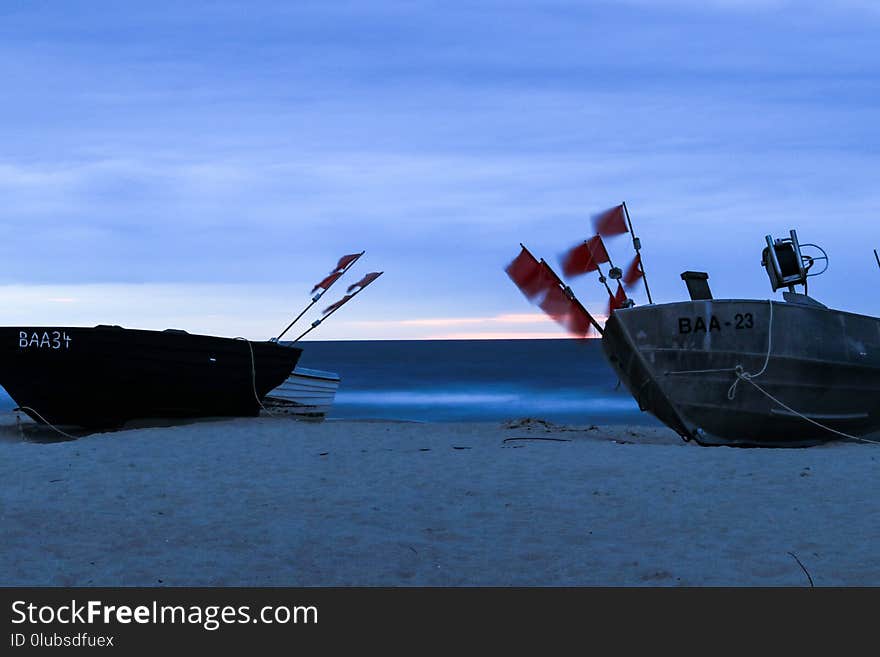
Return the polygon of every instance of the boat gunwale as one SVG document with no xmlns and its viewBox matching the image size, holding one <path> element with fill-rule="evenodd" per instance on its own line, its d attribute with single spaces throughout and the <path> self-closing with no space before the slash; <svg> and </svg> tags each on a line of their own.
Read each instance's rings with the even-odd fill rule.
<svg viewBox="0 0 880 657">
<path fill-rule="evenodd" d="M 811 305 L 770 298 L 764 299 L 727 298 L 715 298 L 711 299 L 689 300 L 661 303 L 647 304 L 614 310 L 615 313 L 628 314 L 651 308 L 668 307 L 678 305 L 693 306 L 697 304 L 744 303 L 766 304 L 772 302 L 779 307 L 786 307 L 808 309 L 812 311 L 816 311 L 840 314 L 880 322 L 880 317 L 862 314 L 821 305 Z"/>
</svg>

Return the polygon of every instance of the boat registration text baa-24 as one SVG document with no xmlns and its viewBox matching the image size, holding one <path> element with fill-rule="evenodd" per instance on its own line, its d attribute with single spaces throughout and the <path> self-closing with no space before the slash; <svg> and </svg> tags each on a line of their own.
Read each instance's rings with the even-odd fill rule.
<svg viewBox="0 0 880 657">
<path fill-rule="evenodd" d="M 71 338 L 63 331 L 57 331 L 37 332 L 29 333 L 25 331 L 20 331 L 19 338 L 19 346 L 21 349 L 30 348 L 38 348 L 58 350 L 70 348 Z"/>
</svg>

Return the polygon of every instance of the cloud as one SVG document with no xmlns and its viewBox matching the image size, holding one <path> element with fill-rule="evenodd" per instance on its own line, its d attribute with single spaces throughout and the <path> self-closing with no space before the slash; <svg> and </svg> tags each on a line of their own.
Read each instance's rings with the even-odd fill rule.
<svg viewBox="0 0 880 657">
<path fill-rule="evenodd" d="M 373 327 L 407 326 L 418 327 L 439 327 L 501 323 L 506 324 L 532 324 L 536 323 L 543 324 L 549 321 L 546 315 L 542 313 L 514 313 L 510 314 L 504 314 L 488 317 L 457 317 L 435 318 L 403 319 L 373 320 L 362 320 L 349 323 L 356 326 Z"/>
<path fill-rule="evenodd" d="M 124 284 L 102 306 L 110 318 L 148 318 L 115 305 L 117 292 L 176 285 L 183 295 L 222 289 L 230 308 L 195 305 L 211 327 L 268 333 L 345 252 L 367 249 L 363 267 L 387 271 L 368 298 L 316 334 L 321 337 L 411 336 L 543 331 L 539 322 L 491 319 L 532 309 L 501 271 L 523 241 L 553 264 L 564 248 L 588 235 L 590 213 L 626 198 L 643 243 L 652 290 L 660 301 L 683 298 L 680 270 L 706 269 L 715 294 L 766 296 L 767 287 L 756 261 L 763 235 L 799 227 L 804 238 L 832 247 L 833 268 L 814 286 L 825 302 L 868 310 L 876 298 L 851 290 L 848 282 L 876 276 L 869 254 L 847 257 L 853 238 L 828 217 L 843 217 L 865 243 L 879 240 L 876 230 L 877 60 L 866 56 L 876 42 L 876 25 L 856 10 L 868 3 L 771 2 L 633 2 L 629 4 L 560 2 L 394 3 L 218 4 L 207 10 L 184 3 L 126 5 L 124 10 L 78 3 L 32 11 L 25 4 L 4 14 L 0 67 L 11 102 L 0 107 L 3 283 L 70 287 L 72 299 L 90 285 Z M 603 310 L 607 300 L 593 279 L 572 282 L 587 307 Z M 178 324 L 154 296 L 150 325 Z M 179 322 L 198 327 L 202 319 L 178 303 Z M 626 239 L 609 244 L 616 259 L 632 257 Z M 362 324 L 383 316 L 413 323 Z M 272 305 L 252 307 L 249 295 Z"/>
<path fill-rule="evenodd" d="M 260 287 L 231 284 L 90 284 L 86 285 L 0 285 L 0 303 L 6 308 L 5 319 L 6 325 L 37 326 L 93 326 L 99 324 L 118 324 L 126 327 L 151 329 L 178 328 L 197 333 L 267 339 L 277 334 L 298 311 L 299 306 L 290 304 L 283 287 Z M 357 314 L 376 315 L 382 312 L 361 299 L 359 305 L 344 311 L 348 316 L 328 322 L 310 334 L 310 339 L 494 339 L 565 338 L 566 333 L 542 313 L 516 313 L 482 317 L 420 318 L 393 320 L 356 319 Z M 296 328 L 301 332 L 320 314 L 313 310 Z M 437 332 L 438 328 L 469 327 L 466 331 Z M 547 329 L 535 331 L 535 325 Z M 290 336 L 295 337 L 299 332 L 295 329 Z"/>
<path fill-rule="evenodd" d="M 393 336 L 399 339 L 513 339 L 544 338 L 563 338 L 568 337 L 565 331 L 544 314 L 532 312 L 528 313 L 504 313 L 492 316 L 450 317 L 428 317 L 424 318 L 345 320 L 342 327 L 350 335 L 376 334 Z M 435 329 L 464 329 L 468 330 L 451 330 L 439 333 Z M 544 330 L 535 330 L 536 326 Z"/>
<path fill-rule="evenodd" d="M 868 0 L 621 0 L 609 0 L 623 4 L 655 9 L 670 9 L 698 11 L 758 12 L 781 11 L 818 11 L 824 13 L 835 13 L 862 12 L 876 15 L 880 9 L 875 2 Z"/>
<path fill-rule="evenodd" d="M 556 332 L 496 332 L 487 331 L 483 332 L 458 332 L 428 335 L 423 339 L 436 340 L 491 340 L 514 339 L 569 339 L 572 337 L 564 333 Z"/>
</svg>

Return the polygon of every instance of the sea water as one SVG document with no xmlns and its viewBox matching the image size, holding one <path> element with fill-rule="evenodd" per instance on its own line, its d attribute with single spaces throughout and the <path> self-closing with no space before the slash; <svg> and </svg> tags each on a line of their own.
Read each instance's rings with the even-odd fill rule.
<svg viewBox="0 0 880 657">
<path fill-rule="evenodd" d="M 604 359 L 599 340 L 549 340 L 359 341 L 311 341 L 302 343 L 303 353 L 299 366 L 338 373 L 342 379 L 329 419 L 388 419 L 422 421 L 497 421 L 527 417 L 579 424 L 656 424 L 656 420 L 641 411 Z M 0 410 L 11 410 L 15 403 L 0 388 Z"/>
<path fill-rule="evenodd" d="M 594 423 L 657 424 L 656 420 L 642 412 L 606 362 L 598 340 L 543 340 L 351 341 L 304 342 L 300 366 L 338 373 L 342 379 L 330 418 L 378 418 L 424 421 L 498 421 L 515 418 L 530 417 L 569 423 Z"/>
</svg>

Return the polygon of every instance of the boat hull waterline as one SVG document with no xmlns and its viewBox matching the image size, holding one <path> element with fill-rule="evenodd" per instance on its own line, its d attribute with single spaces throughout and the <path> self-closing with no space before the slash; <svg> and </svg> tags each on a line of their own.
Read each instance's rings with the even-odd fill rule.
<svg viewBox="0 0 880 657">
<path fill-rule="evenodd" d="M 250 342 L 246 340 L 191 334 L 176 330 L 157 331 L 129 329 L 113 326 L 91 327 L 0 327 L 0 383 L 23 411 L 38 422 L 94 428 L 118 427 L 130 420 L 148 418 L 256 416 L 267 393 L 285 380 L 298 362 L 301 350 L 271 342 Z"/>
<path fill-rule="evenodd" d="M 861 437 L 880 431 L 880 319 L 829 309 L 814 303 L 782 303 L 754 300 L 707 300 L 634 307 L 615 311 L 606 324 L 602 346 L 612 366 L 642 409 L 650 412 L 684 438 L 707 444 L 771 445 L 808 445 L 840 437 L 827 429 Z M 732 391 L 738 365 L 744 373 L 761 374 L 753 379 L 765 393 L 742 379 Z"/>
</svg>

